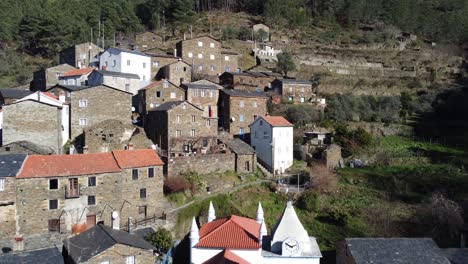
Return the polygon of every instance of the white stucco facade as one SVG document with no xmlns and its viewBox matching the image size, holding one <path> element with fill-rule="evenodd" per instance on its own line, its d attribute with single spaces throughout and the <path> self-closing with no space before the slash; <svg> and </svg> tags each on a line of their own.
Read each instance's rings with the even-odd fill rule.
<svg viewBox="0 0 468 264">
<path fill-rule="evenodd" d="M 276 174 L 280 174 L 284 173 L 286 169 L 292 166 L 293 162 L 293 126 L 279 126 L 270 124 L 264 117 L 259 117 L 250 125 L 251 135 L 251 145 L 256 151 L 257 157 L 264 166 L 272 172 Z"/>
<path fill-rule="evenodd" d="M 100 64 L 100 69 L 110 71 L 125 73 L 137 74 L 140 78 L 140 81 L 147 84 L 151 81 L 151 56 L 135 51 L 128 51 L 115 48 L 107 48 L 101 55 L 99 60 Z M 142 83 L 141 87 L 145 86 Z"/>
</svg>

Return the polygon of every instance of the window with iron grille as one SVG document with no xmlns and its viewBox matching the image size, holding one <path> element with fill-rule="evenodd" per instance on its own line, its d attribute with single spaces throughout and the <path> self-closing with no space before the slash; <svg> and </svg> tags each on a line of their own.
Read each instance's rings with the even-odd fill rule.
<svg viewBox="0 0 468 264">
<path fill-rule="evenodd" d="M 94 195 L 90 195 L 89 197 L 88 195 L 88 205 L 96 205 L 96 197 Z"/>
<path fill-rule="evenodd" d="M 96 186 L 96 177 L 94 176 L 90 176 L 92 177 L 88 177 L 88 186 L 91 187 Z"/>
<path fill-rule="evenodd" d="M 153 178 L 154 176 L 154 168 L 148 168 L 148 178 Z"/>
<path fill-rule="evenodd" d="M 140 189 L 140 198 L 146 198 L 146 188 L 142 188 L 144 189 Z"/>
<path fill-rule="evenodd" d="M 49 210 L 54 210 L 58 209 L 58 200 L 54 199 L 55 200 L 49 200 Z"/>
</svg>

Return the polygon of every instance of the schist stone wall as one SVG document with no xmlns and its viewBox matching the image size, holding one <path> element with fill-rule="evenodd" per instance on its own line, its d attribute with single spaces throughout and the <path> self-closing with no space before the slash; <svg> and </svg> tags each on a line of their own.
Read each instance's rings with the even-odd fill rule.
<svg viewBox="0 0 468 264">
<path fill-rule="evenodd" d="M 179 175 L 184 172 L 195 171 L 200 174 L 206 174 L 216 172 L 235 171 L 235 154 L 231 153 L 222 153 L 220 154 L 211 154 L 205 155 L 187 156 L 173 157 L 168 159 L 167 163 L 168 169 L 168 176 L 170 177 Z"/>
<path fill-rule="evenodd" d="M 99 255 L 88 261 L 85 263 L 91 264 L 114 263 L 126 263 L 126 256 L 135 256 L 135 263 L 155 263 L 156 257 L 151 250 L 144 250 L 129 246 L 121 244 L 117 244 L 106 250 Z M 135 254 L 136 251 L 139 254 Z"/>
<path fill-rule="evenodd" d="M 15 234 L 16 227 L 15 218 L 16 188 L 15 184 L 16 178 L 14 177 L 4 177 L 5 182 L 4 191 L 0 191 L 0 224 L 3 226 L 0 230 L 0 238 L 11 236 Z"/>
<path fill-rule="evenodd" d="M 236 161 L 235 168 L 237 173 L 240 174 L 244 174 L 255 173 L 257 165 L 256 156 L 255 154 L 251 155 L 236 155 Z"/>
<path fill-rule="evenodd" d="M 3 145 L 18 141 L 29 141 L 33 143 L 51 148 L 57 153 L 62 152 L 59 147 L 61 140 L 60 113 L 57 107 L 41 103 L 30 101 L 25 101 L 5 106 L 3 112 L 4 117 L 3 126 Z"/>
</svg>

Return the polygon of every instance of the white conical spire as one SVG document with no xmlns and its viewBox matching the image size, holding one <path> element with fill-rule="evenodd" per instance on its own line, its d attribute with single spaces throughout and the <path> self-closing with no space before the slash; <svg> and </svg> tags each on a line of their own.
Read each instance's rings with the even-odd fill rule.
<svg viewBox="0 0 468 264">
<path fill-rule="evenodd" d="M 211 222 L 216 219 L 215 210 L 213 205 L 211 201 L 210 200 L 208 215 L 208 223 Z"/>
<path fill-rule="evenodd" d="M 199 229 L 195 219 L 195 217 L 193 217 L 190 233 L 189 239 L 190 237 L 190 243 L 191 247 L 195 246 L 199 241 Z"/>
<path fill-rule="evenodd" d="M 256 216 L 256 222 L 260 224 L 264 221 L 264 214 L 262 206 L 261 207 L 261 202 L 259 202 Z"/>
<path fill-rule="evenodd" d="M 261 245 L 262 243 L 263 237 L 266 236 L 267 236 L 267 230 L 266 225 L 264 221 L 263 222 L 262 220 L 261 225 L 259 233 L 259 241 Z"/>
</svg>

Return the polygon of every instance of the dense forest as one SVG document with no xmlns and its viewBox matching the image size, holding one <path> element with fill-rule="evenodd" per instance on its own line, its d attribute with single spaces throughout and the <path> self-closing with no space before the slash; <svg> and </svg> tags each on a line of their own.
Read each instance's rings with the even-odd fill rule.
<svg viewBox="0 0 468 264">
<path fill-rule="evenodd" d="M 92 27 L 96 36 L 102 21 L 101 27 L 109 38 L 116 32 L 132 32 L 159 28 L 163 25 L 176 26 L 185 23 L 190 23 L 204 12 L 214 10 L 241 12 L 263 16 L 265 23 L 280 27 L 306 27 L 311 25 L 320 26 L 332 25 L 344 29 L 352 29 L 362 25 L 376 25 L 381 24 L 392 25 L 405 31 L 412 32 L 432 40 L 461 43 L 468 39 L 468 1 L 462 0 L 293 0 L 95 0 L 1 0 L 0 5 L 0 48 L 12 43 L 20 43 L 20 50 L 35 54 L 50 55 L 62 48 L 76 41 L 89 40 Z"/>
</svg>

